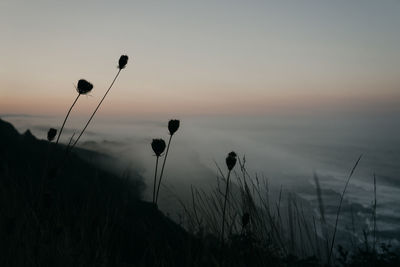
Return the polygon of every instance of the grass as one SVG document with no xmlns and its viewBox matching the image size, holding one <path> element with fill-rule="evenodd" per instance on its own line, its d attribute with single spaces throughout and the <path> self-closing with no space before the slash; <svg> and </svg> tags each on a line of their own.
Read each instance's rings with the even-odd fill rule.
<svg viewBox="0 0 400 267">
<path fill-rule="evenodd" d="M 230 204 L 227 210 L 227 224 L 228 232 L 225 246 L 229 249 L 237 246 L 238 240 L 246 240 L 247 247 L 260 246 L 261 252 L 254 256 L 255 266 L 268 266 L 266 255 L 279 260 L 280 264 L 287 266 L 362 266 L 361 262 L 368 262 L 367 258 L 375 258 L 378 264 L 388 264 L 383 266 L 396 266 L 399 262 L 399 250 L 386 246 L 389 244 L 381 244 L 380 248 L 376 248 L 376 178 L 374 184 L 374 203 L 373 212 L 374 224 L 372 233 L 373 237 L 372 246 L 368 240 L 368 231 L 364 229 L 357 229 L 365 234 L 363 243 L 354 243 L 352 247 L 335 246 L 335 236 L 338 231 L 338 224 L 340 212 L 348 185 L 361 158 L 359 157 L 350 172 L 339 200 L 335 221 L 331 223 L 326 220 L 321 187 L 317 175 L 313 176 L 316 183 L 316 198 L 319 206 L 320 220 L 316 220 L 315 216 L 306 215 L 302 200 L 292 193 L 285 191 L 286 201 L 282 201 L 282 188 L 275 203 L 271 199 L 267 180 L 256 175 L 252 177 L 248 172 L 245 166 L 245 158 L 239 161 L 240 170 L 234 173 L 235 181 L 229 194 L 222 194 L 222 188 L 228 182 L 218 164 L 217 169 L 219 174 L 216 188 L 210 192 L 191 187 L 192 201 L 190 206 L 181 201 L 186 219 L 185 228 L 194 235 L 207 236 L 221 236 L 219 225 L 221 220 L 224 220 L 224 206 L 225 195 L 229 195 Z M 250 222 L 246 228 L 241 227 L 241 219 L 244 214 L 249 214 Z M 232 260 L 226 254 L 221 265 L 230 266 L 239 259 Z M 345 251 L 348 256 L 346 260 L 342 259 Z M 370 264 L 366 266 L 382 266 Z"/>
<path fill-rule="evenodd" d="M 143 182 L 135 172 L 126 172 L 121 176 L 117 176 L 100 169 L 95 165 L 84 161 L 80 157 L 90 158 L 90 153 L 77 149 L 70 157 L 67 165 L 56 179 L 52 180 L 52 195 L 50 199 L 42 199 L 40 183 L 45 168 L 46 150 L 49 144 L 53 146 L 52 157 L 62 158 L 64 154 L 64 147 L 59 146 L 35 139 L 31 140 L 15 132 L 12 137 L 4 138 L 0 131 L 0 146 L 7 154 L 1 154 L 0 171 L 0 237 L 0 266 L 160 266 L 164 264 L 184 266 L 188 263 L 188 258 L 181 258 L 180 252 L 185 251 L 197 258 L 194 249 L 198 242 L 176 224 L 161 213 L 151 204 L 140 200 L 143 187 Z M 41 205 L 44 200 L 47 205 Z"/>
<path fill-rule="evenodd" d="M 3 154 L 0 166 L 0 234 L 3 238 L 0 245 L 0 266 L 205 266 L 323 266 L 327 264 L 334 266 L 396 266 L 399 262 L 399 251 L 387 244 L 377 244 L 376 239 L 376 178 L 374 178 L 374 220 L 372 244 L 368 239 L 369 232 L 365 231 L 364 243 L 356 243 L 352 248 L 337 246 L 336 253 L 332 253 L 332 261 L 328 261 L 329 253 L 322 249 L 331 239 L 324 234 L 330 231 L 327 222 L 305 214 L 303 201 L 295 195 L 281 188 L 277 200 L 271 198 L 269 184 L 264 177 L 250 175 L 245 166 L 246 158 L 238 159 L 237 169 L 232 169 L 230 189 L 226 190 L 228 179 L 218 165 L 217 186 L 211 193 L 199 188 L 191 187 L 191 203 L 180 202 L 185 212 L 183 228 L 162 214 L 154 205 L 140 200 L 143 185 L 126 172 L 119 177 L 106 172 L 79 158 L 81 153 L 86 159 L 89 155 L 78 149 L 71 155 L 67 165 L 56 179 L 51 181 L 52 193 L 49 198 L 42 198 L 40 182 L 47 167 L 48 152 L 52 147 L 52 157 L 56 160 L 63 157 L 65 151 L 62 146 L 20 135 L 9 125 L 0 127 L 0 145 L 7 154 Z M 324 213 L 322 189 L 318 184 L 316 192 L 320 199 L 320 213 Z M 226 237 L 221 247 L 222 223 L 225 206 Z M 245 216 L 249 218 L 247 224 L 243 223 Z M 10 127 L 9 133 L 3 133 Z"/>
<path fill-rule="evenodd" d="M 334 229 L 333 235 L 330 248 L 328 259 L 328 266 L 330 262 L 332 255 L 335 242 L 335 238 L 336 236 L 339 218 L 340 212 L 345 194 L 349 183 L 352 176 L 353 176 L 354 172 L 358 165 L 362 157 L 362 155 L 360 155 L 352 169 L 344 187 L 343 191 L 340 197 L 340 201 L 338 206 L 337 211 Z"/>
</svg>

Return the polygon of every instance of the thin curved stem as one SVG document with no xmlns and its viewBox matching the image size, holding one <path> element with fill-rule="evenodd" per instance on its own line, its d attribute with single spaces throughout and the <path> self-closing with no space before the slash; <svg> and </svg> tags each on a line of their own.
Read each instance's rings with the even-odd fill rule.
<svg viewBox="0 0 400 267">
<path fill-rule="evenodd" d="M 225 243 L 224 242 L 224 236 L 225 222 L 225 218 L 226 206 L 228 197 L 229 189 L 229 182 L 230 178 L 231 170 L 229 170 L 228 173 L 226 185 L 225 197 L 224 202 L 222 218 L 222 222 L 221 239 L 221 244 Z"/>
<path fill-rule="evenodd" d="M 72 109 L 76 103 L 79 98 L 81 94 L 78 94 L 78 95 L 69 109 L 65 118 L 63 122 L 62 126 L 60 130 L 56 141 L 55 144 L 58 144 L 60 137 L 66 122 L 69 116 Z"/>
<path fill-rule="evenodd" d="M 164 170 L 165 165 L 169 150 L 171 141 L 173 135 L 170 135 L 169 141 L 168 143 L 166 152 L 163 163 L 161 170 L 160 176 L 158 184 L 158 186 L 156 194 L 156 198 L 155 201 L 157 205 L 158 201 L 158 198 L 161 182 Z"/>
<path fill-rule="evenodd" d="M 373 253 L 376 253 L 376 210 L 377 206 L 376 189 L 376 177 L 375 172 L 373 176 L 374 178 L 374 196 L 373 213 Z"/>
<path fill-rule="evenodd" d="M 155 203 L 155 197 L 156 187 L 157 179 L 156 181 L 157 177 L 157 171 L 159 156 L 156 156 L 156 160 L 155 173 L 154 177 L 153 190 L 153 203 Z"/>
<path fill-rule="evenodd" d="M 74 148 L 85 131 L 91 121 L 102 103 L 110 90 L 115 82 L 121 71 L 121 69 L 119 69 L 111 84 L 101 100 L 92 114 L 85 126 L 81 132 L 78 137 L 73 144 L 70 149 L 69 152 Z"/>
<path fill-rule="evenodd" d="M 342 192 L 339 204 L 337 211 L 335 224 L 334 231 L 330 248 L 330 251 L 328 257 L 328 266 L 330 266 L 330 263 L 333 251 L 335 240 L 337 229 L 339 218 L 341 208 L 344 197 L 346 191 L 351 178 L 358 164 L 362 157 L 362 154 L 361 154 L 353 167 L 349 176 L 346 182 L 343 192 Z"/>
</svg>

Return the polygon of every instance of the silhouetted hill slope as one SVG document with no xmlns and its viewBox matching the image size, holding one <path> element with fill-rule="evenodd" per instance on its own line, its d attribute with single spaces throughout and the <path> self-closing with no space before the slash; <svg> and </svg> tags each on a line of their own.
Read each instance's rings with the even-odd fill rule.
<svg viewBox="0 0 400 267">
<path fill-rule="evenodd" d="M 196 243 L 182 228 L 166 217 L 153 205 L 139 199 L 141 189 L 136 180 L 118 177 L 82 159 L 82 155 L 94 157 L 98 155 L 94 152 L 78 150 L 69 156 L 66 164 L 60 164 L 65 154 L 65 147 L 61 145 L 57 146 L 46 141 L 36 139 L 29 130 L 20 135 L 11 124 L 0 119 L 0 255 L 0 266 L 125 266 L 124 264 L 131 266 L 185 266 L 195 256 L 197 249 L 191 247 Z M 56 175 L 51 175 L 53 169 L 62 166 Z M 190 258 L 182 254 L 183 250 L 188 254 L 192 254 Z"/>
<path fill-rule="evenodd" d="M 23 134 L 19 134 L 11 124 L 0 119 L 0 266 L 77 266 L 255 266 L 327 266 L 316 257 L 299 258 L 285 253 L 275 245 L 270 237 L 263 239 L 255 235 L 253 231 L 245 231 L 241 234 L 231 235 L 222 246 L 217 237 L 205 233 L 202 228 L 189 234 L 181 227 L 162 214 L 155 205 L 139 200 L 143 185 L 139 176 L 133 172 L 133 177 L 119 177 L 102 168 L 100 163 L 112 158 L 89 150 L 77 149 L 65 159 L 65 146 L 52 144 L 44 140 L 39 140 L 28 130 Z M 392 250 L 389 245 L 382 244 L 380 250 L 372 251 L 366 242 L 367 247 L 354 247 L 351 254 L 343 250 L 339 250 L 335 266 L 399 266 L 400 254 L 398 250 Z"/>
</svg>

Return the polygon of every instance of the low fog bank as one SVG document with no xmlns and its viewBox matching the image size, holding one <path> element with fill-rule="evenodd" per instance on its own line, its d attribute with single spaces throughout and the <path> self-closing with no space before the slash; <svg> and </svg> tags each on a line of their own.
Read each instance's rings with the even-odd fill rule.
<svg viewBox="0 0 400 267">
<path fill-rule="evenodd" d="M 373 174 L 376 174 L 378 203 L 377 210 L 379 231 L 384 235 L 399 238 L 400 210 L 399 206 L 394 204 L 400 200 L 400 128 L 396 122 L 396 117 L 345 117 L 339 118 L 333 117 L 292 117 L 288 118 L 244 117 L 181 118 L 181 127 L 173 138 L 164 176 L 165 184 L 160 194 L 160 207 L 174 216 L 179 210 L 176 199 L 190 200 L 190 185 L 208 190 L 216 186 L 217 164 L 225 171 L 225 155 L 232 150 L 238 153 L 240 158 L 245 156 L 248 170 L 251 175 L 265 176 L 269 181 L 272 198 L 277 196 L 281 187 L 288 191 L 296 193 L 311 204 L 310 209 L 316 210 L 316 196 L 313 175 L 318 174 L 329 219 L 333 219 L 341 192 L 350 171 L 359 155 L 364 155 L 350 183 L 346 196 L 346 201 L 341 223 L 344 229 L 351 224 L 351 211 L 359 223 L 366 226 L 371 223 L 371 205 L 373 201 Z M 118 164 L 111 164 L 115 171 L 121 173 L 130 167 L 145 177 L 148 188 L 146 197 L 151 200 L 151 188 L 154 175 L 155 157 L 150 145 L 153 138 L 168 139 L 167 120 L 110 120 L 100 118 L 93 123 L 80 143 L 82 147 L 113 155 L 118 160 Z M 38 137 L 45 138 L 48 128 L 58 126 L 62 120 L 54 117 L 14 117 L 3 117 L 14 124 L 18 130 L 23 131 L 28 128 Z M 83 124 L 84 120 L 73 119 L 64 131 L 63 143 Z"/>
</svg>

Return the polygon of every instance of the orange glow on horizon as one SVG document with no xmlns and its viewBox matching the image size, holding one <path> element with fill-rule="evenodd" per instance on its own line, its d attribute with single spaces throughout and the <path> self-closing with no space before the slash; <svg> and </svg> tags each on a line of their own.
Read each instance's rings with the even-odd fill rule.
<svg viewBox="0 0 400 267">
<path fill-rule="evenodd" d="M 360 110 L 366 110 L 371 109 L 384 111 L 400 104 L 400 94 L 395 94 L 388 96 L 375 95 L 345 96 L 337 95 L 325 96 L 320 94 L 310 95 L 273 96 L 269 97 L 240 99 L 185 99 L 183 102 L 178 99 L 154 99 L 150 97 L 136 98 L 121 98 L 112 94 L 112 91 L 104 103 L 100 110 L 99 115 L 123 116 L 136 115 L 179 115 L 183 116 L 188 115 L 258 115 L 272 113 L 295 113 L 301 111 L 307 112 L 318 111 L 335 111 L 335 109 Z M 73 99 L 73 94 L 69 99 L 48 96 L 44 97 L 12 96 L 0 99 L 0 114 L 19 114 L 42 115 L 53 115 L 57 116 L 64 115 L 66 111 L 72 103 Z M 86 115 L 90 114 L 98 103 L 99 97 L 88 97 L 82 96 L 79 100 L 73 112 L 76 115 Z"/>
</svg>

